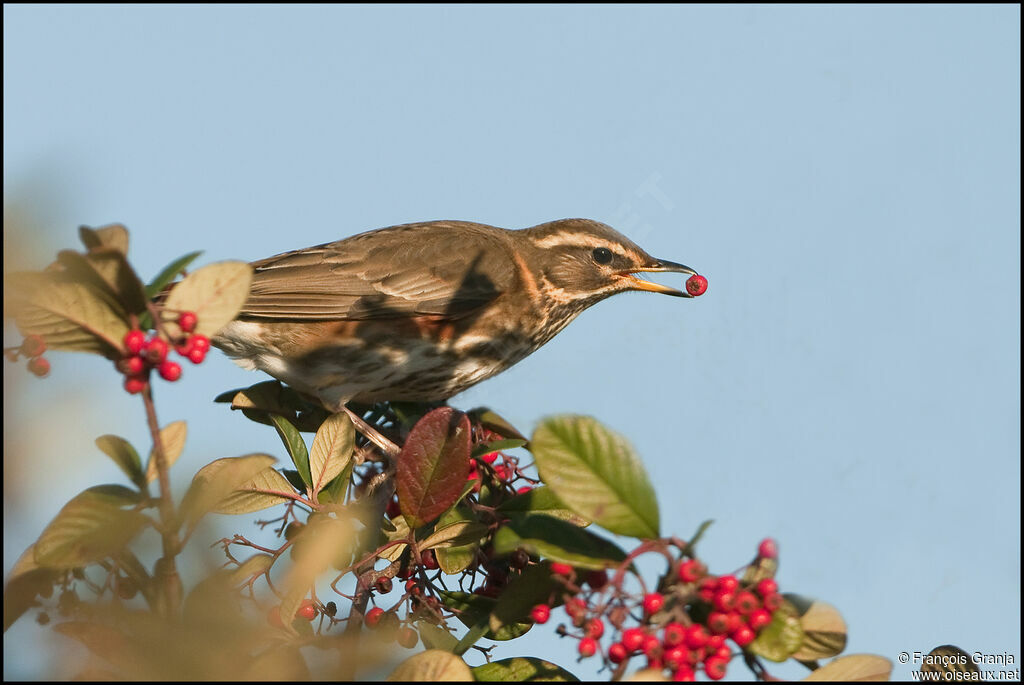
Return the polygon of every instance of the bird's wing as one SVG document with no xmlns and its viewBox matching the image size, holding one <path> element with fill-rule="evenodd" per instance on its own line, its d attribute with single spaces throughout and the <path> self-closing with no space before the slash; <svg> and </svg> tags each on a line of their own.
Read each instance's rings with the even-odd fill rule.
<svg viewBox="0 0 1024 685">
<path fill-rule="evenodd" d="M 404 225 L 373 231 L 332 243 L 280 255 L 253 263 L 255 272 L 249 297 L 239 316 L 244 319 L 307 321 L 318 320 L 356 320 L 427 315 L 454 319 L 470 314 L 514 286 L 517 270 L 502 236 L 494 228 L 463 222 L 434 222 Z"/>
</svg>

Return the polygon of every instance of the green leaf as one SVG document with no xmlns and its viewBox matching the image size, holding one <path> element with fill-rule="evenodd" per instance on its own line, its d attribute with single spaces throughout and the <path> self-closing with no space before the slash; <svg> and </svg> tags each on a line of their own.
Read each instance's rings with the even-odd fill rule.
<svg viewBox="0 0 1024 685">
<path fill-rule="evenodd" d="M 478 541 L 486 532 L 486 525 L 483 532 L 474 539 L 459 546 L 440 547 L 435 552 L 439 567 L 448 575 L 460 573 L 472 564 L 479 546 Z M 455 507 L 441 515 L 438 521 L 437 531 L 441 532 L 444 528 L 461 523 L 468 524 L 475 523 L 475 519 L 470 511 L 460 507 Z"/>
<path fill-rule="evenodd" d="M 797 610 L 804 637 L 799 649 L 791 657 L 799 661 L 814 661 L 837 656 L 845 649 L 847 641 L 847 627 L 838 610 L 830 604 L 815 600 L 811 600 L 787 593 L 784 596 Z"/>
<path fill-rule="evenodd" d="M 451 633 L 426 621 L 422 620 L 416 622 L 416 627 L 425 646 L 429 649 L 439 649 L 450 652 L 453 652 L 459 642 Z"/>
<path fill-rule="evenodd" d="M 519 622 L 505 624 L 493 630 L 489 626 L 491 613 L 498 604 L 498 600 L 480 595 L 465 592 L 447 591 L 439 591 L 439 597 L 443 605 L 453 611 L 460 622 L 469 628 L 480 627 L 478 638 L 483 637 L 490 640 L 505 641 L 514 639 L 528 632 L 533 626 L 532 621 L 527 620 Z"/>
<path fill-rule="evenodd" d="M 654 490 L 638 457 L 625 439 L 590 417 L 565 415 L 545 419 L 534 433 L 530 444 L 542 479 L 566 505 L 581 516 L 616 534 L 645 538 L 659 537 L 659 514 Z"/>
<path fill-rule="evenodd" d="M 441 407 L 428 413 L 411 430 L 401 451 L 396 468 L 397 490 L 401 511 L 409 520 L 411 527 L 417 528 L 436 519 L 455 503 L 465 484 L 469 471 L 471 429 L 468 416 L 449 407 Z"/>
<path fill-rule="evenodd" d="M 307 487 L 311 487 L 312 481 L 309 454 L 304 441 L 299 432 L 291 422 L 282 416 L 270 415 L 271 420 L 303 481 Z"/>
<path fill-rule="evenodd" d="M 227 514 L 245 514 L 261 510 L 290 501 L 290 498 L 274 493 L 281 492 L 291 493 L 293 489 L 290 483 L 282 474 L 272 467 L 267 467 L 258 473 L 231 493 L 212 510 L 216 513 Z"/>
<path fill-rule="evenodd" d="M 189 530 L 207 513 L 215 509 L 238 488 L 274 463 L 275 459 L 267 454 L 252 454 L 240 457 L 218 459 L 205 466 L 196 473 L 181 505 L 181 515 Z"/>
<path fill-rule="evenodd" d="M 107 293 L 92 286 L 75 280 L 68 274 L 60 272 L 23 272 L 8 275 L 5 279 L 5 315 L 13 317 L 20 332 L 24 335 L 41 335 L 50 349 L 98 353 L 110 359 L 120 359 L 123 336 L 129 330 L 127 315 L 121 305 Z"/>
<path fill-rule="evenodd" d="M 122 254 L 127 255 L 129 240 L 128 230 L 122 224 L 110 224 L 96 229 L 83 225 L 79 227 L 79 237 L 83 244 L 90 252 L 100 248 L 109 248 Z"/>
<path fill-rule="evenodd" d="M 34 560 L 39 567 L 55 569 L 71 569 L 104 559 L 119 552 L 149 523 L 150 519 L 141 513 L 123 508 L 136 502 L 138 494 L 131 491 L 132 499 L 127 498 L 117 491 L 100 487 L 84 491 L 67 503 L 42 533 L 34 546 Z"/>
<path fill-rule="evenodd" d="M 439 525 L 435 531 L 419 544 L 421 550 L 457 548 L 462 547 L 478 542 L 488 532 L 488 526 L 479 522 L 471 520 L 467 521 L 459 521 L 444 525 Z"/>
<path fill-rule="evenodd" d="M 577 515 L 562 502 L 548 486 L 542 486 L 525 493 L 511 497 L 500 504 L 497 509 L 502 513 L 510 515 L 519 514 L 541 514 L 554 517 L 581 527 L 589 525 L 589 521 Z"/>
<path fill-rule="evenodd" d="M 779 609 L 774 612 L 772 621 L 746 649 L 771 661 L 782 662 L 786 660 L 800 649 L 804 636 L 797 610 L 790 602 L 784 601 Z"/>
<path fill-rule="evenodd" d="M 510 629 L 516 632 L 522 624 L 531 625 L 529 613 L 534 606 L 542 603 L 547 604 L 562 591 L 563 587 L 553 578 L 549 565 L 531 565 L 524 569 L 522 573 L 513 577 L 509 584 L 501 593 L 489 617 L 489 628 L 496 635 Z"/>
<path fill-rule="evenodd" d="M 161 429 L 160 435 L 168 470 L 177 460 L 183 451 L 187 436 L 187 425 L 185 421 L 176 421 Z M 155 445 L 149 456 L 146 472 L 146 482 L 153 482 L 158 476 Z"/>
<path fill-rule="evenodd" d="M 470 411 L 469 415 L 472 421 L 493 432 L 506 438 L 526 440 L 526 437 L 513 427 L 511 423 L 496 413 L 485 407 L 480 407 Z"/>
<path fill-rule="evenodd" d="M 31 608 L 40 604 L 35 598 L 40 595 L 51 596 L 54 584 L 64 576 L 64 572 L 54 569 L 40 568 L 35 559 L 35 546 L 31 545 L 16 562 L 9 575 L 4 591 L 3 605 L 4 619 L 3 628 L 4 632 L 22 615 Z"/>
<path fill-rule="evenodd" d="M 507 555 L 519 548 L 552 560 L 570 564 L 576 567 L 594 570 L 606 568 L 625 560 L 626 554 L 615 544 L 588 531 L 561 520 L 542 515 L 531 515 L 523 517 L 514 517 L 507 523 L 499 528 L 494 538 L 494 550 L 497 555 Z"/>
<path fill-rule="evenodd" d="M 195 251 L 178 258 L 163 268 L 159 273 L 145 288 L 146 293 L 149 298 L 153 298 L 158 294 L 168 285 L 202 253 L 202 251 Z"/>
<path fill-rule="evenodd" d="M 189 274 L 170 291 L 164 306 L 172 316 L 165 323 L 173 337 L 181 333 L 176 322 L 177 312 L 186 311 L 194 312 L 199 317 L 194 333 L 212 337 L 237 316 L 248 297 L 253 274 L 252 267 L 246 263 L 228 261 L 205 266 Z"/>
<path fill-rule="evenodd" d="M 237 587 L 246 583 L 253 577 L 266 573 L 272 566 L 276 559 L 271 554 L 255 554 L 247 559 L 234 569 L 230 569 L 231 579 L 232 585 Z"/>
<path fill-rule="evenodd" d="M 893 666 L 891 661 L 883 657 L 871 654 L 856 654 L 838 658 L 822 667 L 815 670 L 804 679 L 804 681 L 840 681 L 851 682 L 886 681 L 890 679 Z"/>
<path fill-rule="evenodd" d="M 390 681 L 427 682 L 454 681 L 469 681 L 473 680 L 472 672 L 462 659 L 448 651 L 436 650 L 427 650 L 408 659 L 398 666 L 387 678 Z"/>
<path fill-rule="evenodd" d="M 312 444 L 309 457 L 312 491 L 317 494 L 331 481 L 343 471 L 351 459 L 354 449 L 355 431 L 350 418 L 345 413 L 336 413 L 327 418 L 317 432 Z"/>
<path fill-rule="evenodd" d="M 58 253 L 58 263 L 64 267 L 64 274 L 71 279 L 92 287 L 101 292 L 110 299 L 117 302 L 124 311 L 138 314 L 146 310 L 146 297 L 142 284 L 122 253 L 109 247 L 99 249 L 84 255 L 71 250 L 63 250 Z"/>
<path fill-rule="evenodd" d="M 125 439 L 115 435 L 106 434 L 96 439 L 95 443 L 99 449 L 109 456 L 134 484 L 143 489 L 147 481 L 142 469 L 140 456 L 133 446 Z"/>
<path fill-rule="evenodd" d="M 352 473 L 355 466 L 355 461 L 350 459 L 348 463 L 341 473 L 328 483 L 324 489 L 318 495 L 320 503 L 329 503 L 344 504 L 352 478 Z"/>
<path fill-rule="evenodd" d="M 514 657 L 493 662 L 473 668 L 472 672 L 475 679 L 481 682 L 555 682 L 578 681 L 579 679 L 566 670 L 550 662 L 531 657 Z"/>
</svg>

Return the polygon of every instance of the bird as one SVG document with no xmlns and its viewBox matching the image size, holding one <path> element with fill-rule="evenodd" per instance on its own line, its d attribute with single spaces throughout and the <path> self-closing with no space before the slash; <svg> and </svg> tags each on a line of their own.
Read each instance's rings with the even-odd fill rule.
<svg viewBox="0 0 1024 685">
<path fill-rule="evenodd" d="M 517 230 L 464 221 L 429 221 L 376 229 L 333 242 L 289 252 L 251 263 L 254 273 L 249 296 L 238 316 L 214 337 L 211 342 L 244 368 L 261 370 L 320 402 L 328 411 L 341 412 L 349 402 L 368 404 L 385 401 L 441 402 L 511 367 L 552 339 L 583 311 L 607 297 L 626 291 L 644 291 L 689 298 L 692 294 L 640 278 L 642 272 L 698 273 L 684 264 L 655 258 L 606 223 L 571 217 Z"/>
</svg>

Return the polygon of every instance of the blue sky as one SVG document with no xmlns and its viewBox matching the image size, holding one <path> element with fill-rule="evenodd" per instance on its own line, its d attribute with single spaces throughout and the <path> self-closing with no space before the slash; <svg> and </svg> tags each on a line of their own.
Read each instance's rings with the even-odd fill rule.
<svg viewBox="0 0 1024 685">
<path fill-rule="evenodd" d="M 56 248 L 75 246 L 77 225 L 123 222 L 132 230 L 134 263 L 148 277 L 176 255 L 203 248 L 203 261 L 259 258 L 393 224 L 448 217 L 517 228 L 568 216 L 592 217 L 617 227 L 657 256 L 686 263 L 709 276 L 709 293 L 695 301 L 632 293 L 600 303 L 518 367 L 455 398 L 455 406 L 491 405 L 527 431 L 548 413 L 593 414 L 633 440 L 656 484 L 665 529 L 685 537 L 705 518 L 716 519 L 701 549 L 713 570 L 727 571 L 747 562 L 760 538 L 771 534 L 781 545 L 780 586 L 836 604 L 850 624 L 850 651 L 895 655 L 952 642 L 970 651 L 1020 654 L 1020 7 L 1019 6 L 339 6 L 4 6 L 4 171 L 5 247 L 28 243 L 22 262 L 41 267 Z M 4 573 L 64 502 L 90 483 L 117 481 L 117 470 L 91 444 L 95 436 L 114 432 L 146 445 L 142 408 L 123 393 L 105 361 L 54 353 L 52 380 L 28 383 L 20 367 L 5 368 Z M 273 435 L 207 403 L 218 392 L 262 380 L 216 354 L 184 383 L 159 388 L 161 419 L 187 419 L 191 435 L 176 485 L 179 493 L 197 468 L 217 457 L 267 450 L 283 457 Z M 49 657 L 30 618 L 4 635 L 5 678 L 41 677 Z M 502 656 L 532 652 L 592 676 L 549 631 L 537 630 Z"/>
</svg>

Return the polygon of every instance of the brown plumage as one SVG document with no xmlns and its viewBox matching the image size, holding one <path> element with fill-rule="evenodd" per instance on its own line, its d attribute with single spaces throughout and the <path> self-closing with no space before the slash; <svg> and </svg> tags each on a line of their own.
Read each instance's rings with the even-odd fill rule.
<svg viewBox="0 0 1024 685">
<path fill-rule="evenodd" d="M 251 294 L 237 320 L 222 330 L 213 342 L 246 368 L 258 368 L 319 399 L 328 409 L 337 410 L 347 401 L 409 400 L 438 401 L 449 397 L 511 366 L 552 338 L 584 309 L 612 294 L 628 290 L 645 290 L 686 297 L 686 293 L 636 278 L 639 271 L 672 271 L 695 274 L 690 267 L 655 259 L 605 224 L 583 219 L 566 219 L 516 231 L 468 222 L 441 221 L 394 226 L 255 262 Z"/>
</svg>

